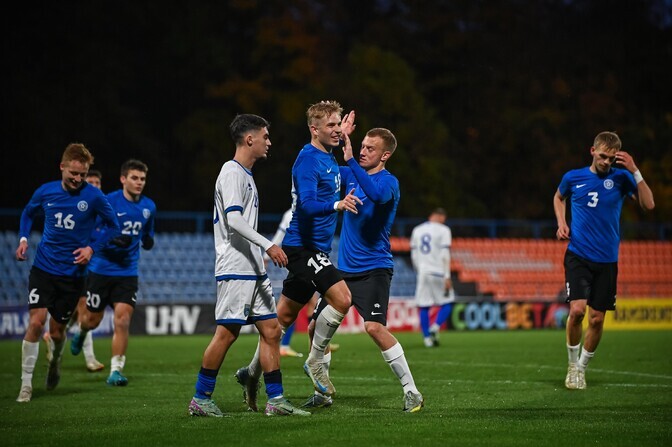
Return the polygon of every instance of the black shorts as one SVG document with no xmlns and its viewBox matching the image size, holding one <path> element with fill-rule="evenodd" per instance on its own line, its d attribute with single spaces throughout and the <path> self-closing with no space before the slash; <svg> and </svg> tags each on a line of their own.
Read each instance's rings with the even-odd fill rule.
<svg viewBox="0 0 672 447">
<path fill-rule="evenodd" d="M 586 260 L 567 250 L 564 257 L 565 276 L 567 295 L 567 302 L 586 299 L 589 306 L 595 310 L 602 311 L 615 310 L 618 268 L 618 263 L 598 263 Z"/>
<path fill-rule="evenodd" d="M 327 254 L 322 252 L 312 250 L 302 247 L 298 247 L 282 246 L 288 257 L 288 263 L 287 268 L 289 272 L 283 283 L 283 287 L 282 294 L 288 298 L 298 303 L 305 304 L 310 300 L 316 291 L 323 294 L 335 284 L 342 280 L 342 278 L 339 272 L 329 259 Z"/>
<path fill-rule="evenodd" d="M 28 284 L 29 284 L 29 309 L 46 308 L 54 319 L 64 324 L 68 322 L 73 312 L 77 305 L 85 281 L 85 277 L 74 277 L 53 275 L 33 266 L 30 271 Z"/>
<path fill-rule="evenodd" d="M 370 321 L 377 322 L 386 327 L 386 317 L 388 309 L 391 281 L 394 271 L 390 268 L 382 268 L 360 273 L 351 273 L 341 272 L 346 283 L 352 294 L 352 303 L 365 322 Z M 326 300 L 319 299 L 312 319 L 316 319 L 319 314 L 327 305 Z"/>
<path fill-rule="evenodd" d="M 89 272 L 87 282 L 87 309 L 91 312 L 103 312 L 108 305 L 112 307 L 116 303 L 125 303 L 135 307 L 136 303 L 138 287 L 138 276 L 107 276 Z"/>
</svg>

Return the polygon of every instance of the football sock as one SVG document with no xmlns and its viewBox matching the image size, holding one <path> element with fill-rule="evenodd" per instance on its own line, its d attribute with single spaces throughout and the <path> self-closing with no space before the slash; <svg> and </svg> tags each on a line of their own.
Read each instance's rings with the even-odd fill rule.
<svg viewBox="0 0 672 447">
<path fill-rule="evenodd" d="M 262 371 L 260 360 L 260 341 L 258 341 L 256 349 L 254 354 L 248 366 L 248 372 L 250 376 L 256 379 L 260 378 Z"/>
<path fill-rule="evenodd" d="M 95 356 L 93 348 L 92 333 L 90 330 L 86 335 L 84 339 L 83 347 L 83 351 L 86 361 L 89 362 L 95 360 Z"/>
<path fill-rule="evenodd" d="M 309 355 L 309 359 L 316 359 L 320 362 L 323 362 L 324 352 L 331 339 L 340 325 L 345 316 L 330 305 L 327 305 L 319 315 L 315 323 L 315 330 L 311 350 Z"/>
<path fill-rule="evenodd" d="M 442 305 L 438 313 L 434 323 L 433 328 L 435 328 L 437 332 L 449 317 L 452 311 L 453 303 L 448 303 L 443 305 Z"/>
<path fill-rule="evenodd" d="M 197 381 L 195 387 L 195 392 L 194 397 L 201 399 L 210 399 L 214 390 L 218 373 L 218 370 L 208 369 L 201 367 L 201 368 L 197 377 Z"/>
<path fill-rule="evenodd" d="M 112 356 L 111 361 L 111 372 L 117 371 L 119 372 L 123 371 L 125 364 L 126 357 L 122 355 L 118 355 L 116 356 Z"/>
<path fill-rule="evenodd" d="M 586 348 L 582 348 L 581 353 L 578 364 L 579 368 L 580 369 L 585 371 L 588 365 L 589 361 L 593 358 L 594 354 L 594 352 L 589 352 L 584 349 Z"/>
<path fill-rule="evenodd" d="M 574 346 L 567 345 L 568 359 L 569 363 L 578 363 L 579 359 L 579 355 L 581 346 L 579 343 L 578 345 Z"/>
<path fill-rule="evenodd" d="M 323 363 L 325 370 L 328 376 L 329 373 L 331 358 L 331 352 L 324 354 L 322 363 Z"/>
<path fill-rule="evenodd" d="M 269 400 L 275 398 L 283 396 L 282 376 L 281 372 L 279 369 L 267 373 L 263 373 L 266 392 Z"/>
<path fill-rule="evenodd" d="M 288 347 L 290 344 L 291 339 L 293 334 L 295 330 L 295 324 L 291 324 L 290 326 L 286 328 L 282 337 L 281 341 L 281 345 L 284 346 Z"/>
<path fill-rule="evenodd" d="M 419 307 L 419 317 L 421 330 L 425 338 L 430 336 L 429 327 L 430 326 L 429 319 L 429 307 Z"/>
<path fill-rule="evenodd" d="M 32 387 L 32 381 L 33 373 L 39 352 L 39 342 L 30 342 L 23 339 L 22 348 L 22 375 L 21 373 L 22 386 L 28 386 Z"/>
<path fill-rule="evenodd" d="M 402 385 L 404 393 L 411 391 L 415 393 L 418 393 L 415 383 L 406 359 L 404 353 L 403 349 L 400 343 L 397 343 L 386 351 L 382 351 L 382 355 L 385 360 L 390 366 L 392 370 L 399 379 Z"/>
</svg>

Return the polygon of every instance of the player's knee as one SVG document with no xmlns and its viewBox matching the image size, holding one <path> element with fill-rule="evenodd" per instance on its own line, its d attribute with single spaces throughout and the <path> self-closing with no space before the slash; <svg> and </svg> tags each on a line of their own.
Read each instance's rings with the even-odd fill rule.
<svg viewBox="0 0 672 447">
<path fill-rule="evenodd" d="M 604 314 L 602 313 L 598 313 L 591 315 L 589 319 L 589 325 L 594 328 L 600 328 L 603 326 L 604 322 Z"/>
<path fill-rule="evenodd" d="M 376 322 L 365 322 L 365 329 L 368 335 L 375 340 L 379 339 L 387 329 L 381 324 Z"/>
</svg>

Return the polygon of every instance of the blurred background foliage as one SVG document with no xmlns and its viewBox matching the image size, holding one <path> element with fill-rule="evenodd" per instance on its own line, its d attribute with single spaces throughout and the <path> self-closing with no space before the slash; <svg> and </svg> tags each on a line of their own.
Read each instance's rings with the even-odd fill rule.
<svg viewBox="0 0 672 447">
<path fill-rule="evenodd" d="M 23 207 L 36 187 L 58 176 L 58 161 L 66 144 L 83 141 L 97 157 L 95 167 L 104 173 L 104 191 L 116 190 L 119 165 L 129 157 L 140 158 L 151 166 L 146 192 L 162 210 L 209 211 L 212 207 L 213 185 L 222 163 L 234 155 L 227 125 L 237 113 L 258 113 L 271 121 L 271 158 L 254 168 L 263 213 L 280 213 L 290 205 L 291 167 L 299 149 L 309 140 L 304 110 L 318 100 L 334 99 L 357 114 L 356 144 L 370 127 L 387 127 L 396 134 L 400 146 L 387 166 L 401 181 L 400 217 L 422 217 L 434 206 L 444 206 L 452 217 L 532 219 L 553 219 L 552 197 L 564 171 L 590 164 L 589 148 L 595 135 L 602 130 L 617 131 L 655 193 L 657 209 L 645 215 L 632 205 L 623 208 L 628 221 L 672 221 L 672 6 L 669 0 L 593 1 L 551 0 L 354 1 L 326 2 L 307 0 L 118 1 L 90 0 L 15 4 L 16 12 L 3 17 L 3 152 L 2 207 Z"/>
</svg>

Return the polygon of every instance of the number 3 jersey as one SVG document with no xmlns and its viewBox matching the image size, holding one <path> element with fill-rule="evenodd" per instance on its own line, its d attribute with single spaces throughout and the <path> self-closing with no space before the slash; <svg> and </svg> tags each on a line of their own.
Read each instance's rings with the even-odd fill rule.
<svg viewBox="0 0 672 447">
<path fill-rule="evenodd" d="M 44 213 L 44 227 L 42 237 L 38 245 L 33 266 L 51 274 L 61 276 L 84 276 L 87 266 L 73 264 L 76 256 L 72 253 L 77 249 L 91 245 L 95 253 L 100 250 L 107 240 L 118 235 L 119 226 L 112 208 L 103 193 L 98 189 L 85 183 L 77 191 L 65 191 L 60 180 L 44 184 L 36 190 L 21 216 L 19 236 L 29 238 L 34 218 L 41 209 Z M 91 244 L 90 239 L 97 222 L 107 226 L 106 236 L 102 236 Z"/>
<path fill-rule="evenodd" d="M 620 239 L 620 217 L 624 198 L 637 193 L 637 185 L 631 173 L 626 170 L 612 167 L 606 175 L 599 175 L 591 171 L 589 167 L 568 171 L 563 177 L 558 189 L 563 198 L 569 198 L 571 205 L 571 221 L 569 250 L 579 256 L 593 262 L 604 263 L 617 262 Z"/>
<path fill-rule="evenodd" d="M 156 205 L 150 198 L 141 195 L 137 202 L 130 201 L 124 197 L 122 189 L 110 193 L 107 197 L 121 228 L 121 234 L 131 237 L 130 245 L 124 249 L 108 242 L 101 251 L 95 253 L 89 264 L 89 270 L 100 275 L 113 276 L 138 276 L 138 265 L 141 240 L 146 236 L 154 238 L 154 226 L 156 210 Z"/>
</svg>

